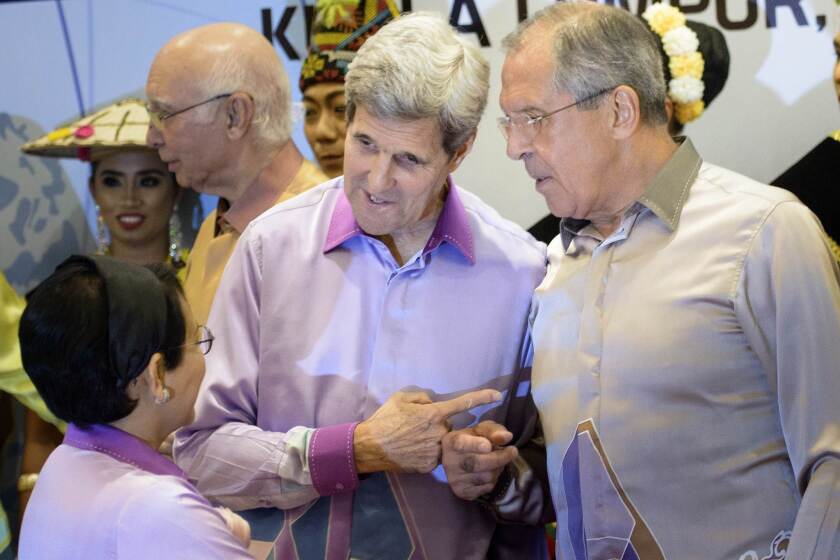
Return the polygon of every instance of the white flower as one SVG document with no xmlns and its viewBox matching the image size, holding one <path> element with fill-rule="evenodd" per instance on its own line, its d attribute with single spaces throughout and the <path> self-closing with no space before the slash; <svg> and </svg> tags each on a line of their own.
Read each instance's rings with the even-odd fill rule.
<svg viewBox="0 0 840 560">
<path fill-rule="evenodd" d="M 662 42 L 664 50 L 669 57 L 685 55 L 698 50 L 699 45 L 699 41 L 695 32 L 685 26 L 680 26 L 669 31 L 662 36 Z"/>
<path fill-rule="evenodd" d="M 702 98 L 704 90 L 704 85 L 702 81 L 694 77 L 688 76 L 672 79 L 669 83 L 669 96 L 674 102 L 684 104 L 694 102 Z"/>
<path fill-rule="evenodd" d="M 655 18 L 657 14 L 673 9 L 670 5 L 666 4 L 662 2 L 653 3 L 647 7 L 642 16 L 646 21 L 650 21 L 651 19 Z"/>
</svg>

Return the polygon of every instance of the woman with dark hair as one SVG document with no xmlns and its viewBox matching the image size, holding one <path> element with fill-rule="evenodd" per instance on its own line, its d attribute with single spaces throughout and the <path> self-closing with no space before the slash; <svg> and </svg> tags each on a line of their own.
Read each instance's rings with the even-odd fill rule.
<svg viewBox="0 0 840 560">
<path fill-rule="evenodd" d="M 94 112 L 66 126 L 62 126 L 22 146 L 22 151 L 32 155 L 89 161 L 91 165 L 88 187 L 96 208 L 97 226 L 97 253 L 137 264 L 165 262 L 177 270 L 182 280 L 188 251 L 182 247 L 184 239 L 191 243 L 195 233 L 191 228 L 191 216 L 199 204 L 197 193 L 179 187 L 159 155 L 145 144 L 150 118 L 144 103 L 140 99 L 126 98 Z M 60 443 L 63 436 L 59 429 L 28 410 L 25 417 L 25 435 L 20 477 L 18 483 L 20 511 L 25 511 L 29 497 L 46 457 Z"/>
<path fill-rule="evenodd" d="M 192 420 L 194 403 L 205 371 L 204 356 L 211 349 L 213 337 L 205 327 L 196 325 L 173 271 L 163 264 L 137 266 L 106 257 L 72 256 L 30 294 L 21 320 L 19 335 L 23 365 L 51 412 L 69 424 L 63 443 L 48 457 L 24 515 L 19 551 L 21 559 L 142 558 L 251 558 L 246 549 L 250 532 L 246 522 L 231 512 L 213 508 L 185 478 L 181 470 L 156 451 L 167 435 Z"/>
</svg>

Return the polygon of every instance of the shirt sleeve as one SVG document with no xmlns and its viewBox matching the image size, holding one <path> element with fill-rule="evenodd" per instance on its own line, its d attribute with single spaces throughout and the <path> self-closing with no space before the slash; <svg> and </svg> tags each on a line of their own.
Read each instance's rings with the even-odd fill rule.
<svg viewBox="0 0 840 560">
<path fill-rule="evenodd" d="M 791 201 L 778 204 L 758 230 L 745 259 L 735 298 L 736 312 L 752 347 L 762 362 L 772 388 L 776 391 L 782 430 L 791 463 L 802 498 L 788 550 L 788 558 L 830 559 L 836 553 L 840 522 L 840 410 L 837 404 L 840 399 L 840 274 L 827 246 L 819 223 L 810 211 L 800 203 Z"/>
<path fill-rule="evenodd" d="M 211 309 L 208 325 L 215 336 L 213 348 L 206 358 L 206 374 L 195 406 L 196 414 L 193 424 L 177 432 L 174 447 L 174 459 L 204 495 L 235 510 L 272 506 L 287 509 L 307 503 L 321 496 L 354 490 L 359 484 L 353 454 L 353 424 L 315 429 L 302 426 L 294 427 L 284 433 L 264 430 L 257 426 L 257 388 L 262 366 L 260 359 L 260 303 L 262 279 L 262 251 L 259 237 L 251 237 L 249 227 L 238 243 L 226 267 Z"/>
<path fill-rule="evenodd" d="M 157 482 L 149 485 L 145 490 L 127 501 L 115 525 L 116 539 L 116 553 L 113 557 L 128 560 L 145 560 L 151 558 L 165 558 L 169 560 L 189 560 L 199 558 L 210 560 L 244 560 L 253 558 L 244 545 L 232 533 L 222 515 L 184 482 L 173 484 Z"/>
<path fill-rule="evenodd" d="M 541 525 L 551 521 L 555 518 L 547 473 L 546 447 L 537 409 L 531 394 L 531 368 L 533 361 L 533 347 L 529 328 L 520 353 L 520 368 L 511 389 L 512 393 L 502 406 L 506 406 L 504 425 L 514 435 L 511 444 L 519 449 L 519 456 L 503 470 L 493 491 L 478 500 L 489 508 L 498 522 L 506 523 Z"/>
</svg>

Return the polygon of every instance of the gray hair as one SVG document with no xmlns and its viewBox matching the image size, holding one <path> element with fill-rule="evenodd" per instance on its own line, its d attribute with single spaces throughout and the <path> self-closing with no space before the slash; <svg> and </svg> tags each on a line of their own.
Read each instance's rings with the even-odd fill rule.
<svg viewBox="0 0 840 560">
<path fill-rule="evenodd" d="M 489 86 L 489 65 L 477 48 L 455 33 L 453 28 L 437 14 L 418 12 L 395 19 L 366 41 L 349 67 L 345 82 L 348 122 L 352 122 L 357 107 L 362 106 L 378 118 L 408 120 L 437 118 L 443 137 L 443 148 L 451 156 L 476 130 L 486 105 Z"/>
<path fill-rule="evenodd" d="M 553 35 L 553 47 L 555 62 L 554 84 L 558 92 L 569 92 L 577 102 L 602 91 L 625 84 L 635 90 L 640 100 L 642 122 L 649 124 L 662 124 L 668 122 L 665 107 L 666 91 L 662 61 L 656 38 L 641 20 L 622 9 L 588 2 L 570 2 L 549 6 L 536 13 L 503 40 L 503 46 L 511 53 L 522 48 L 526 34 L 535 27 L 547 27 Z M 597 107 L 604 98 L 599 96 L 580 105 L 583 110 Z"/>
<path fill-rule="evenodd" d="M 258 142 L 267 147 L 280 147 L 290 139 L 292 123 L 290 83 L 283 64 L 277 56 L 245 56 L 236 49 L 225 49 L 213 57 L 201 86 L 207 97 L 240 91 L 249 93 L 255 106 L 252 124 L 256 130 Z"/>
</svg>

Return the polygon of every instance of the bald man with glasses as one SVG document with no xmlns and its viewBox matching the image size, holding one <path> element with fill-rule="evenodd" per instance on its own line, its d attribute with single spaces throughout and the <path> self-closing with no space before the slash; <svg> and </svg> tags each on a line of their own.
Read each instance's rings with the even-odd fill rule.
<svg viewBox="0 0 840 560">
<path fill-rule="evenodd" d="M 283 66 L 269 42 L 257 31 L 241 24 L 221 23 L 196 28 L 174 37 L 158 53 L 149 72 L 146 89 L 151 120 L 147 141 L 160 155 L 181 186 L 220 197 L 218 207 L 204 220 L 188 260 L 184 289 L 199 324 L 206 321 L 224 268 L 243 230 L 256 217 L 269 208 L 327 180 L 326 176 L 312 163 L 304 159 L 291 139 L 291 98 L 289 82 Z"/>
</svg>

